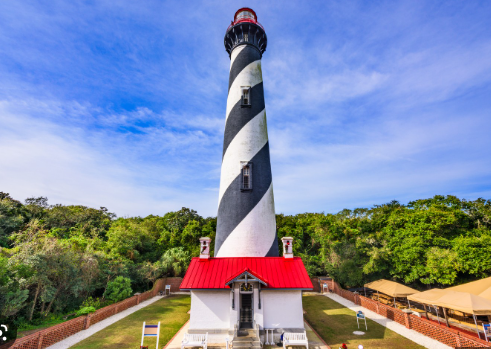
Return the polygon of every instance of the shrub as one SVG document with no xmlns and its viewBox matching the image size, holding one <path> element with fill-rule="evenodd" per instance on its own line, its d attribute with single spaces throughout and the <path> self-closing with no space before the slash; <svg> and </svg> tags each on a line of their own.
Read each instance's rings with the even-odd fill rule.
<svg viewBox="0 0 491 349">
<path fill-rule="evenodd" d="M 131 280 L 128 278 L 122 276 L 118 276 L 115 280 L 108 282 L 106 290 L 104 294 L 104 297 L 113 302 L 117 302 L 126 299 L 132 295 Z"/>
<path fill-rule="evenodd" d="M 88 307 L 81 307 L 76 313 L 77 316 L 85 315 L 96 311 L 96 309 L 94 307 L 90 306 Z"/>
</svg>

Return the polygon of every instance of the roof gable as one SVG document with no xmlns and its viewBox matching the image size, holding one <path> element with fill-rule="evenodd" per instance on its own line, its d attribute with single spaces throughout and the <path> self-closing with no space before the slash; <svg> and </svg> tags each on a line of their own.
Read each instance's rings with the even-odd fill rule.
<svg viewBox="0 0 491 349">
<path fill-rule="evenodd" d="M 257 275 L 248 268 L 246 268 L 243 272 L 239 272 L 239 274 L 230 278 L 230 279 L 226 281 L 225 285 L 229 285 L 234 282 L 239 281 L 243 276 L 247 282 L 248 278 L 250 282 L 255 281 L 259 282 L 264 285 L 267 286 L 267 282 L 259 276 Z"/>
</svg>

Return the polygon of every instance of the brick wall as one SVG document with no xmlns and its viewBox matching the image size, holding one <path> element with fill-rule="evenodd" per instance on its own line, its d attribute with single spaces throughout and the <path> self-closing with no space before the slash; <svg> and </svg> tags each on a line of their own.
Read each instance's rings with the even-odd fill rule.
<svg viewBox="0 0 491 349">
<path fill-rule="evenodd" d="M 313 292 L 321 292 L 321 288 L 319 278 L 315 277 L 311 278 L 310 279 L 313 285 Z"/>
<path fill-rule="evenodd" d="M 180 283 L 182 282 L 182 278 L 174 277 L 172 278 L 165 278 L 156 280 L 152 289 L 136 296 L 133 296 L 120 302 L 102 308 L 93 313 L 86 316 L 81 316 L 76 318 L 34 333 L 30 335 L 17 339 L 10 348 L 13 349 L 41 349 L 46 348 L 78 332 L 88 328 L 92 325 L 140 303 L 157 295 L 159 291 L 164 291 L 166 285 L 171 284 L 171 292 L 178 292 Z M 0 349 L 8 347 L 3 345 Z"/>
<path fill-rule="evenodd" d="M 179 277 L 169 277 L 165 279 L 165 284 L 167 285 L 171 285 L 171 292 L 180 292 L 180 286 L 182 282 L 183 279 Z M 188 292 L 190 291 L 185 291 Z"/>
<path fill-rule="evenodd" d="M 454 329 L 437 325 L 426 319 L 418 317 L 412 314 L 405 313 L 399 309 L 393 308 L 389 306 L 343 289 L 333 280 L 323 280 L 321 283 L 321 288 L 323 283 L 328 284 L 330 290 L 344 298 L 354 302 L 354 303 L 379 314 L 398 323 L 443 343 L 451 347 L 489 347 L 489 343 L 485 341 L 471 336 L 466 333 L 460 332 Z"/>
</svg>

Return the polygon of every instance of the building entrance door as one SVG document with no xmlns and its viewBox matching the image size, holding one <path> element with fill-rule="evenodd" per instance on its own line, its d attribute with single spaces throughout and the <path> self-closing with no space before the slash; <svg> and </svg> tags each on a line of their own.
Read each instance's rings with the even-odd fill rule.
<svg viewBox="0 0 491 349">
<path fill-rule="evenodd" d="M 252 304 L 252 293 L 242 293 L 241 296 L 240 318 L 240 328 L 251 328 L 253 327 L 253 323 L 252 319 L 253 317 Z"/>
</svg>

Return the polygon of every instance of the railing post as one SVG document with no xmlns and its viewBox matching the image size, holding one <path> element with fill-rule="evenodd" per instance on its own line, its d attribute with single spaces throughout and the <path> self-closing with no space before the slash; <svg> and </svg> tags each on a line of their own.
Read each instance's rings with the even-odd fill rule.
<svg viewBox="0 0 491 349">
<path fill-rule="evenodd" d="M 43 338 L 44 336 L 42 332 L 40 332 L 40 334 L 38 338 L 38 342 L 37 349 L 41 349 L 42 347 Z"/>
<path fill-rule="evenodd" d="M 92 314 L 88 314 L 85 319 L 84 324 L 84 328 L 85 330 L 89 328 L 90 327 L 91 315 Z"/>
<path fill-rule="evenodd" d="M 405 324 L 406 328 L 410 329 L 411 327 L 411 323 L 409 313 L 404 312 L 403 315 L 404 313 Z"/>
</svg>

